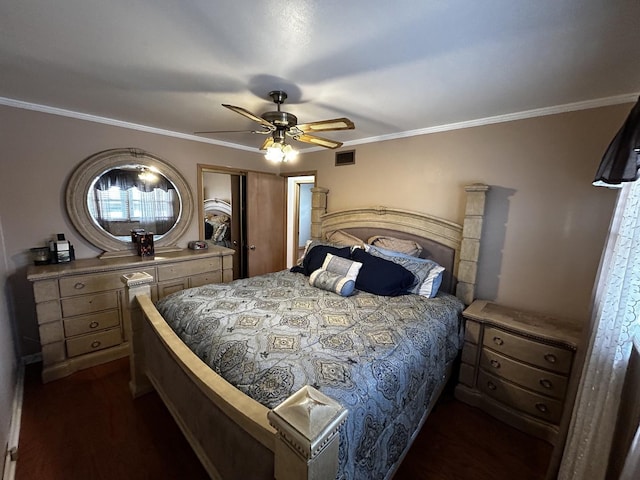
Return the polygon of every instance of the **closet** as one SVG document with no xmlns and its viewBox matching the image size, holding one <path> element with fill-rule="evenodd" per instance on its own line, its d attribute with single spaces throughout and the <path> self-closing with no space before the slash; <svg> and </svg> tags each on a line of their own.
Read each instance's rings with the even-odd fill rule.
<svg viewBox="0 0 640 480">
<path fill-rule="evenodd" d="M 234 279 L 254 276 L 283 269 L 285 268 L 285 179 L 276 174 L 260 172 L 232 170 L 227 168 L 198 164 L 198 209 L 200 221 L 200 237 L 205 239 L 205 221 L 217 212 L 210 209 L 205 212 L 205 203 L 209 206 L 217 204 L 222 207 L 227 203 L 229 213 L 228 236 L 221 240 L 234 250 Z M 226 210 L 218 213 L 225 214 Z"/>
</svg>

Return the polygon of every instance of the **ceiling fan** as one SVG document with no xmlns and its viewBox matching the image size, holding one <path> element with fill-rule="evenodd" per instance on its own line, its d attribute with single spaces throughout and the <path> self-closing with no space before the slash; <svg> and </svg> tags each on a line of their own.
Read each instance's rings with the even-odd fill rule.
<svg viewBox="0 0 640 480">
<path fill-rule="evenodd" d="M 266 150 L 276 148 L 281 151 L 290 146 L 286 144 L 286 136 L 298 141 L 314 144 L 327 148 L 334 149 L 342 146 L 342 142 L 338 142 L 311 134 L 317 132 L 338 130 L 355 129 L 354 123 L 346 117 L 308 123 L 298 124 L 297 116 L 281 110 L 281 106 L 287 98 L 286 92 L 279 90 L 274 90 L 268 93 L 277 107 L 277 111 L 268 111 L 259 116 L 241 107 L 225 104 L 223 106 L 235 112 L 260 124 L 262 130 L 228 131 L 213 131 L 195 132 L 196 134 L 229 133 L 233 132 L 242 133 L 252 133 L 270 135 L 259 149 Z"/>
</svg>

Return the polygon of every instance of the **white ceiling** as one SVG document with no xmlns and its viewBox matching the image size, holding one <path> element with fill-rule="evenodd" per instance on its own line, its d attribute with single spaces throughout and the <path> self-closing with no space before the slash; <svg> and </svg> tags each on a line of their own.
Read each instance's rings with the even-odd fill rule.
<svg viewBox="0 0 640 480">
<path fill-rule="evenodd" d="M 280 88 L 290 95 L 283 109 L 296 115 L 300 123 L 347 116 L 357 124 L 354 131 L 326 132 L 322 136 L 352 144 L 466 125 L 485 119 L 516 118 L 561 108 L 570 109 L 635 100 L 640 90 L 640 0 L 290 0 L 0 0 L 0 103 L 52 111 L 57 109 L 186 134 L 202 130 L 242 130 L 256 128 L 255 123 L 220 106 L 224 103 L 238 105 L 258 114 L 274 109 L 267 92 Z M 212 135 L 213 139 L 255 149 L 262 145 L 263 136 L 236 133 Z"/>
</svg>

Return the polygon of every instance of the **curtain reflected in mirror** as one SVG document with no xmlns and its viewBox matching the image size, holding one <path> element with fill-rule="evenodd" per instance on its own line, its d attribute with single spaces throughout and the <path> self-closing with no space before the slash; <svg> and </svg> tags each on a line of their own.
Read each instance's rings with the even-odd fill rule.
<svg viewBox="0 0 640 480">
<path fill-rule="evenodd" d="M 147 233 L 152 233 L 160 238 L 174 227 L 178 219 L 180 211 L 180 200 L 174 185 L 156 170 L 137 165 L 131 165 L 109 170 L 96 179 L 87 194 L 87 205 L 93 221 L 112 236 L 124 241 L 130 240 L 131 230 L 143 230 Z"/>
</svg>

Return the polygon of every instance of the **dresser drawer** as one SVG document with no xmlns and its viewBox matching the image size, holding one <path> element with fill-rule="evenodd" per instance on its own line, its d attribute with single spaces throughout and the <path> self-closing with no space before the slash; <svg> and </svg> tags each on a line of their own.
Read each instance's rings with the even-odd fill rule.
<svg viewBox="0 0 640 480">
<path fill-rule="evenodd" d="M 115 346 L 122 343 L 122 335 L 119 327 L 113 329 L 104 331 L 93 334 L 79 336 L 66 340 L 67 356 L 73 357 Z"/>
<path fill-rule="evenodd" d="M 554 424 L 558 424 L 561 418 L 563 406 L 562 402 L 545 396 L 536 394 L 500 378 L 489 374 L 481 370 L 478 375 L 478 387 L 482 392 L 504 404 L 515 408 L 521 411 Z"/>
<path fill-rule="evenodd" d="M 537 392 L 559 399 L 563 399 L 565 395 L 567 384 L 567 377 L 556 374 L 521 363 L 488 349 L 482 349 L 481 355 L 480 366 L 492 374 L 503 378 Z"/>
<path fill-rule="evenodd" d="M 159 282 L 211 272 L 222 269 L 222 262 L 221 257 L 212 257 L 176 263 L 169 265 L 159 265 L 157 268 Z"/>
<path fill-rule="evenodd" d="M 158 283 L 157 287 L 158 293 L 158 299 L 163 298 L 173 293 L 189 288 L 188 282 L 188 278 L 182 278 L 175 281 L 171 282 Z"/>
<path fill-rule="evenodd" d="M 189 287 L 198 287 L 204 285 L 218 283 L 222 283 L 222 270 L 217 271 L 209 272 L 197 275 L 190 277 L 189 282 Z"/>
<path fill-rule="evenodd" d="M 137 272 L 144 270 L 153 276 L 155 269 L 151 267 L 152 273 L 146 268 L 140 267 L 136 269 L 107 272 L 98 274 L 80 275 L 71 276 L 60 278 L 59 283 L 60 293 L 61 297 L 67 297 L 111 290 L 116 290 L 125 288 L 120 277 L 125 274 Z"/>
<path fill-rule="evenodd" d="M 573 355 L 572 351 L 553 346 L 548 345 L 492 327 L 486 326 L 484 330 L 483 345 L 491 349 L 530 364 L 546 369 L 561 373 L 568 374 L 571 370 Z"/>
<path fill-rule="evenodd" d="M 93 295 L 88 295 L 63 299 L 61 301 L 63 317 L 69 317 L 111 309 L 118 308 L 118 299 L 116 290 Z"/>
<path fill-rule="evenodd" d="M 120 317 L 119 310 L 115 309 L 89 315 L 83 315 L 64 319 L 64 329 L 66 337 L 69 337 L 97 331 L 117 326 L 120 324 Z"/>
</svg>

